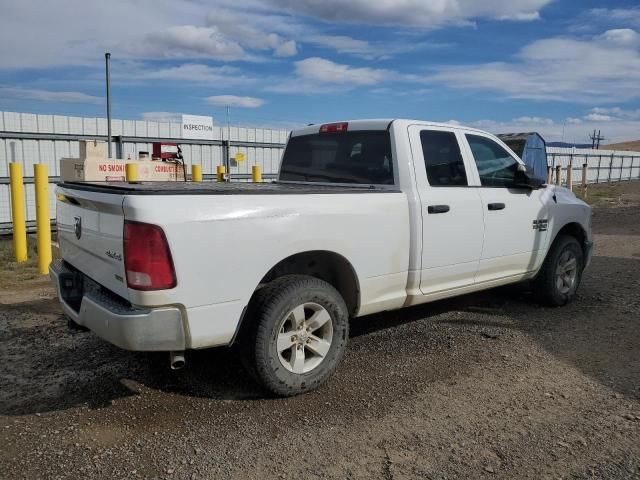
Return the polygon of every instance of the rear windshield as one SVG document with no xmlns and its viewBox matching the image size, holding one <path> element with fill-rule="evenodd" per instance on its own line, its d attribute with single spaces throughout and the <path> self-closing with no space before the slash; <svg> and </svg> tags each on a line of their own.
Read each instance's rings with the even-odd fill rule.
<svg viewBox="0 0 640 480">
<path fill-rule="evenodd" d="M 394 185 L 393 165 L 389 132 L 385 130 L 374 130 L 372 131 L 354 131 L 342 133 L 324 133 L 291 137 L 284 152 L 279 178 L 283 181 L 294 181 Z"/>
</svg>

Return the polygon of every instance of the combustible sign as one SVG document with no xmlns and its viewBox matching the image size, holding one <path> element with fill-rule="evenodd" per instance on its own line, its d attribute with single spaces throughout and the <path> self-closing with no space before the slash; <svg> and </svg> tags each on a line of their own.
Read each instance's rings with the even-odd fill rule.
<svg viewBox="0 0 640 480">
<path fill-rule="evenodd" d="M 213 139 L 213 118 L 206 116 L 182 115 L 182 138 L 195 139 L 202 139 L 209 140 Z"/>
</svg>

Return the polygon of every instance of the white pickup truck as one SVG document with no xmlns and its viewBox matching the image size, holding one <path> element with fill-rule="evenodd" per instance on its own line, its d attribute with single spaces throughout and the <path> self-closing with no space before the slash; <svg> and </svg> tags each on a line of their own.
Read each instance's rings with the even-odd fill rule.
<svg viewBox="0 0 640 480">
<path fill-rule="evenodd" d="M 472 128 L 412 120 L 359 120 L 304 127 L 292 132 L 283 155 L 278 181 L 271 183 L 61 183 L 57 189 L 57 224 L 62 259 L 52 264 L 50 271 L 66 316 L 115 345 L 129 350 L 170 352 L 172 368 L 183 366 L 185 350 L 238 344 L 244 362 L 262 385 L 278 395 L 291 395 L 317 388 L 336 370 L 349 338 L 349 318 L 405 307 L 530 279 L 535 293 L 547 305 L 562 306 L 573 299 L 592 252 L 591 210 L 565 188 L 547 185 L 530 175 L 522 161 L 495 136 Z"/>
</svg>

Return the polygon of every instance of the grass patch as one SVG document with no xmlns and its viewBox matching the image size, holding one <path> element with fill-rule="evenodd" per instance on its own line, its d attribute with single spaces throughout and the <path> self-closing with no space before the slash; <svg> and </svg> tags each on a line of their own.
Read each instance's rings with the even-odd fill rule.
<svg viewBox="0 0 640 480">
<path fill-rule="evenodd" d="M 0 287 L 7 287 L 19 285 L 23 282 L 40 278 L 47 278 L 38 272 L 37 256 L 37 245 L 35 235 L 27 235 L 27 241 L 28 261 L 19 263 L 16 263 L 12 237 L 7 236 L 0 237 Z"/>
<path fill-rule="evenodd" d="M 586 195 L 584 195 L 583 188 L 580 186 L 574 186 L 574 195 L 594 207 L 603 207 L 619 205 L 622 203 L 622 199 L 626 189 L 624 183 L 613 183 L 609 184 L 588 185 Z"/>
</svg>

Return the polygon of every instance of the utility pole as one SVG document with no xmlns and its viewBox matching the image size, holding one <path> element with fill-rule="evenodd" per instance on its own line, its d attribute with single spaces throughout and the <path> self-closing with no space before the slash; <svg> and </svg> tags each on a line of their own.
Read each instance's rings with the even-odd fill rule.
<svg viewBox="0 0 640 480">
<path fill-rule="evenodd" d="M 227 141 L 226 162 L 226 169 L 227 175 L 230 175 L 231 160 L 230 159 L 230 106 L 226 104 L 227 129 L 228 131 L 227 137 Z"/>
<path fill-rule="evenodd" d="M 110 61 L 111 55 L 108 51 L 105 55 L 105 63 L 106 85 L 106 93 L 107 115 L 107 140 L 108 158 L 112 158 L 112 153 L 111 142 L 112 138 L 111 123 L 111 109 L 110 86 Z"/>
<path fill-rule="evenodd" d="M 602 131 L 598 130 L 596 135 L 596 131 L 594 128 L 593 134 L 589 135 L 590 140 L 591 138 L 592 144 L 592 149 L 599 149 L 600 143 L 602 140 L 606 140 L 605 139 L 601 134 L 601 132 Z"/>
</svg>

